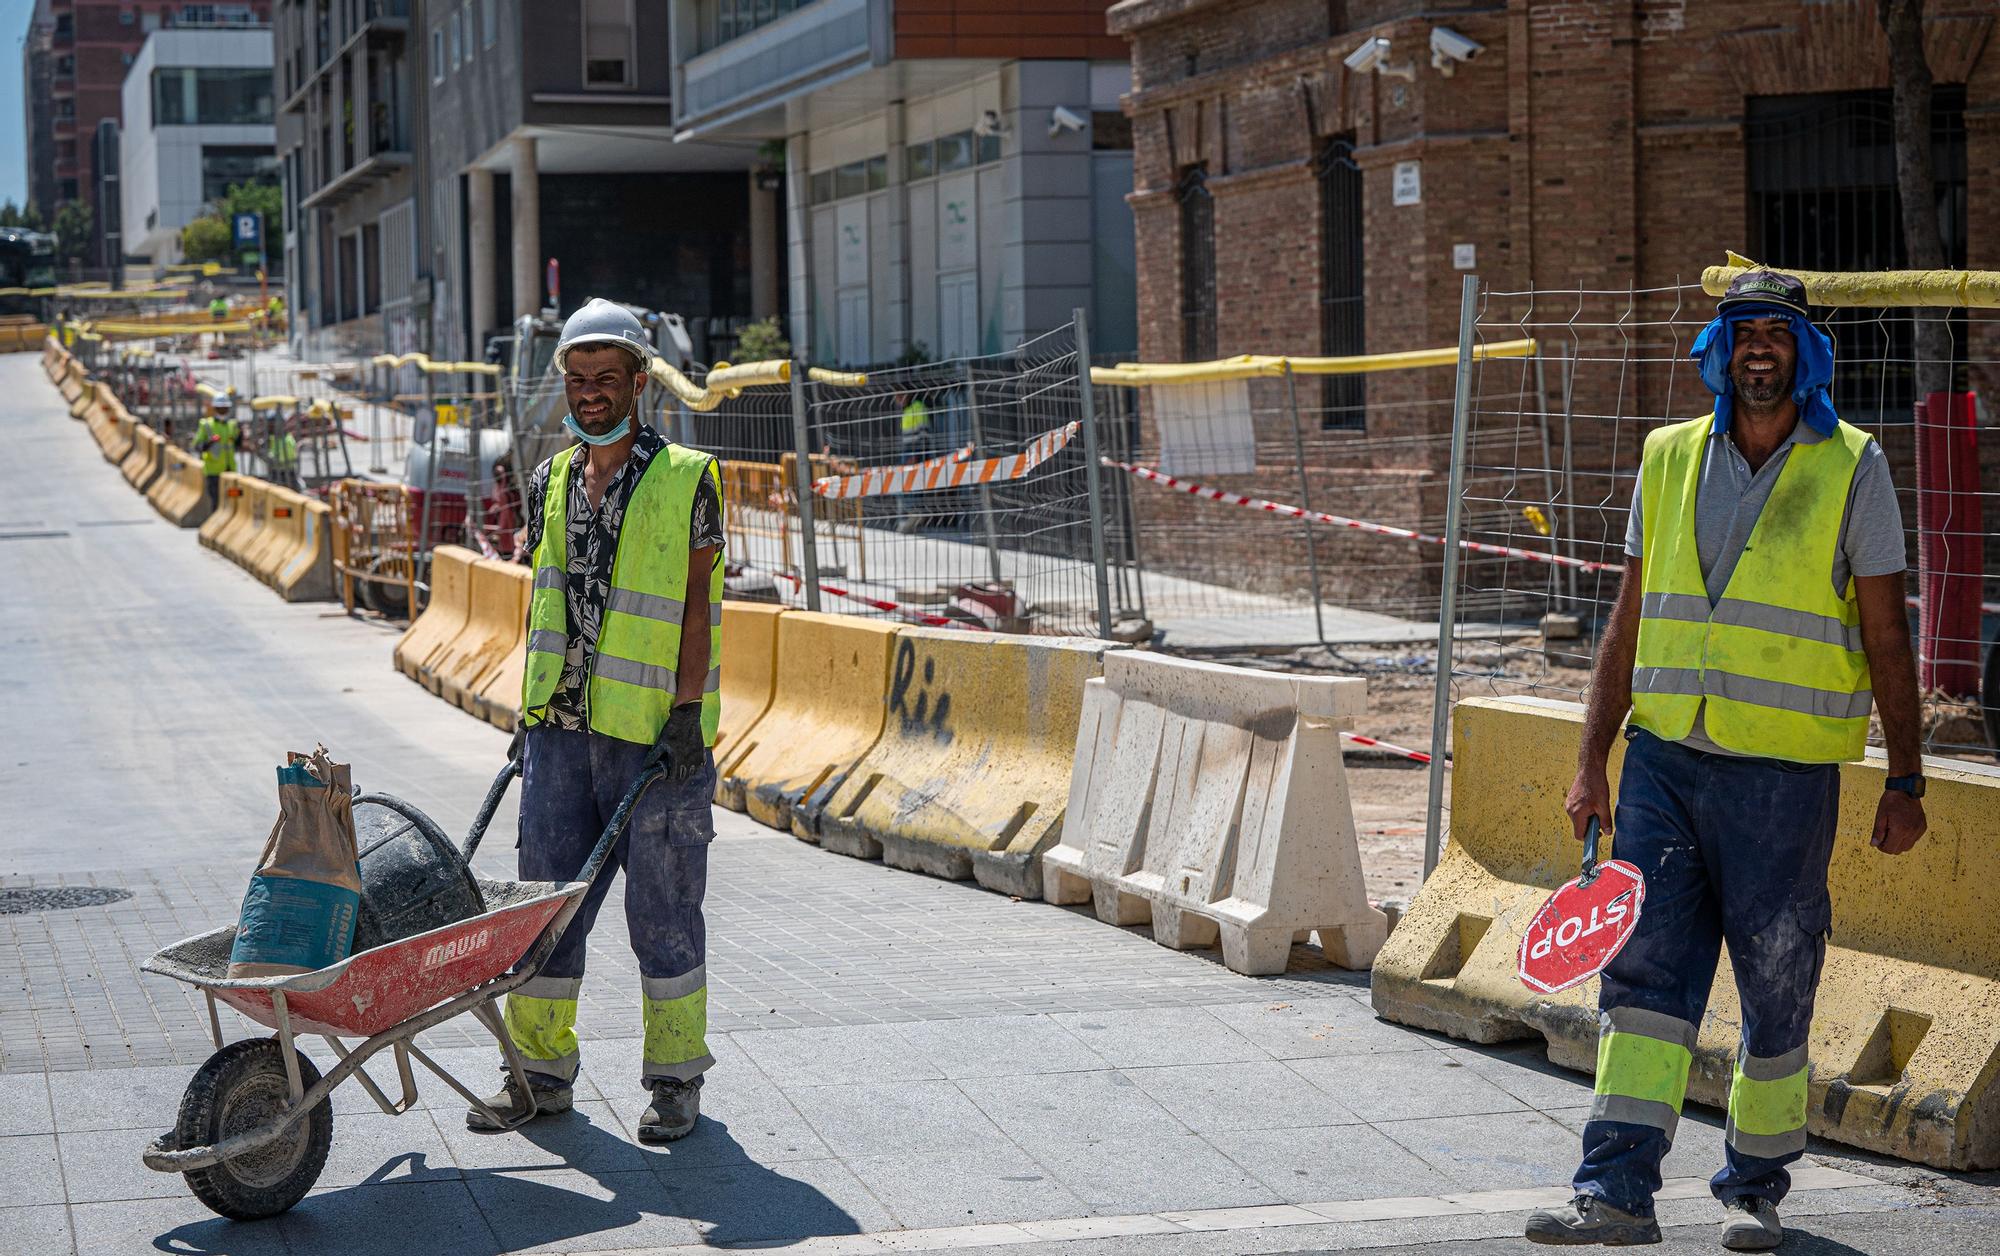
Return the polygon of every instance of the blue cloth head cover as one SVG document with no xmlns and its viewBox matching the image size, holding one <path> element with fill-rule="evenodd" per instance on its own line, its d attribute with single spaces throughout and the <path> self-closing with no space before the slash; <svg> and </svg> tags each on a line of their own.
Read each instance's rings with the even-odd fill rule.
<svg viewBox="0 0 2000 1256">
<path fill-rule="evenodd" d="M 1733 413 L 1733 383 L 1729 374 L 1734 350 L 1733 324 L 1751 318 L 1786 318 L 1797 347 L 1792 397 L 1804 422 L 1821 436 L 1831 435 L 1839 421 L 1829 395 L 1835 353 L 1832 339 L 1805 316 L 1805 286 L 1792 276 L 1754 270 L 1738 277 L 1719 306 L 1719 314 L 1697 336 L 1690 356 L 1699 363 L 1700 379 L 1715 397 L 1713 432 L 1727 432 Z"/>
<path fill-rule="evenodd" d="M 563 425 L 570 434 L 583 443 L 595 446 L 603 446 L 615 443 L 630 433 L 632 429 L 632 418 L 629 413 L 618 425 L 609 432 L 601 435 L 593 435 L 584 430 L 571 415 L 564 415 Z"/>
</svg>

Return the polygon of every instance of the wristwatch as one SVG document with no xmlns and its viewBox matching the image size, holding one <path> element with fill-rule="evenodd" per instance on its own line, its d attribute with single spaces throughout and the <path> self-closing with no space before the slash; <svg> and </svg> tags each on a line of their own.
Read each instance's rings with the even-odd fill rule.
<svg viewBox="0 0 2000 1256">
<path fill-rule="evenodd" d="M 1885 791 L 1895 791 L 1902 792 L 1917 800 L 1923 798 L 1926 791 L 1926 778 L 1919 773 L 1905 776 L 1889 777 L 1884 782 Z"/>
</svg>

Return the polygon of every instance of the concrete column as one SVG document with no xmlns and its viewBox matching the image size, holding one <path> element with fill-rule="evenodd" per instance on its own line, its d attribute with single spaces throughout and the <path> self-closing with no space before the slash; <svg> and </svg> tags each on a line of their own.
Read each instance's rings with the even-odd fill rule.
<svg viewBox="0 0 2000 1256">
<path fill-rule="evenodd" d="M 811 320 L 812 246 L 812 224 L 809 181 L 809 147 L 807 135 L 802 132 L 789 136 L 786 147 L 787 172 L 788 258 L 790 299 L 787 327 L 795 355 L 810 360 L 814 357 Z"/>
<path fill-rule="evenodd" d="M 492 170 L 475 167 L 468 171 L 468 212 L 469 324 L 472 340 L 469 357 L 482 360 L 487 336 L 491 328 L 496 297 L 496 282 L 494 180 Z"/>
<path fill-rule="evenodd" d="M 537 314 L 543 292 L 541 247 L 539 235 L 539 195 L 536 139 L 532 136 L 515 135 L 511 140 L 512 155 L 511 186 L 512 274 L 515 317 Z"/>
<path fill-rule="evenodd" d="M 777 193 L 758 187 L 758 175 L 754 170 L 749 176 L 749 217 L 752 318 L 763 319 L 781 312 L 779 285 L 781 260 L 777 248 Z"/>
</svg>

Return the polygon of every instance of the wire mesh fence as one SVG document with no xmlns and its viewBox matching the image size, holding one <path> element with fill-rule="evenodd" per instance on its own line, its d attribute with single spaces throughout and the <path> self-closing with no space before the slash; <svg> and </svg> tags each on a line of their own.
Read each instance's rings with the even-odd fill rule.
<svg viewBox="0 0 2000 1256">
<path fill-rule="evenodd" d="M 1466 545 L 1521 550 L 1515 557 L 1464 547 L 1456 553 L 1457 637 L 1450 659 L 1447 698 L 1526 694 L 1585 701 L 1596 640 L 1623 578 L 1627 530 L 1644 438 L 1657 426 L 1707 415 L 1713 402 L 1690 355 L 1697 335 L 1714 315 L 1714 299 L 1697 285 L 1626 291 L 1481 291 L 1475 333 L 1483 343 L 1531 335 L 1542 346 L 1544 375 L 1535 380 L 1530 362 L 1494 361 L 1477 364 L 1467 411 L 1463 540 Z M 1918 657 L 1925 751 L 1986 759 L 2000 742 L 2000 656 L 1993 639 L 2000 620 L 2000 461 L 1987 452 L 2000 435 L 1991 399 L 2000 393 L 2000 310 L 1838 307 L 1813 311 L 1839 347 L 1832 393 L 1841 418 L 1875 437 L 1887 457 L 1900 509 L 1907 568 L 1904 579 Z M 1481 624 L 1539 624 L 1546 632 L 1528 636 L 1490 631 Z M 1869 744 L 1882 744 L 1878 723 Z"/>
</svg>

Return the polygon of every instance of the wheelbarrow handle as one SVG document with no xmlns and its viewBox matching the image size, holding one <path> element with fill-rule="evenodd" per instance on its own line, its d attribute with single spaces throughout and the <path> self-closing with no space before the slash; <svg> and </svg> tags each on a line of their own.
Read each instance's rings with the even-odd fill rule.
<svg viewBox="0 0 2000 1256">
<path fill-rule="evenodd" d="M 498 809 L 510 782 L 521 773 L 523 738 L 519 730 L 509 748 L 509 757 L 489 788 L 468 834 L 461 852 L 463 860 L 469 866 L 473 857 Z"/>
</svg>

